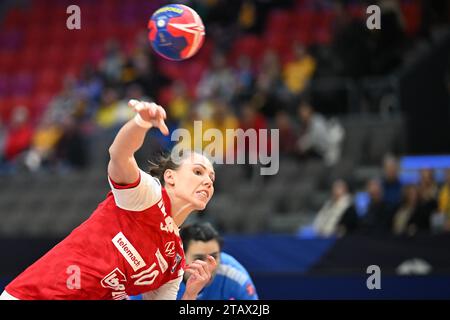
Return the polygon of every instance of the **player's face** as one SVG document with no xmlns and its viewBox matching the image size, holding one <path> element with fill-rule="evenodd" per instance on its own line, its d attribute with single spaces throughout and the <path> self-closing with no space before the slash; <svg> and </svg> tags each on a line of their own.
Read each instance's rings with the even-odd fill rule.
<svg viewBox="0 0 450 320">
<path fill-rule="evenodd" d="M 210 161 L 202 155 L 197 153 L 192 153 L 192 155 L 184 160 L 178 169 L 174 173 L 174 186 L 177 196 L 190 204 L 194 210 L 203 210 L 211 198 L 214 192 L 214 187 L 213 185 L 215 177 L 214 170 Z"/>
<path fill-rule="evenodd" d="M 220 248 L 219 244 L 216 240 L 212 240 L 205 242 L 201 241 L 197 241 L 191 240 L 188 246 L 188 250 L 185 253 L 186 264 L 189 264 L 196 260 L 202 260 L 207 262 L 207 256 L 209 255 L 213 256 L 217 263 L 218 267 L 220 263 Z M 212 273 L 211 283 L 216 273 L 217 267 Z M 184 277 L 185 281 L 190 276 L 185 272 Z"/>
</svg>

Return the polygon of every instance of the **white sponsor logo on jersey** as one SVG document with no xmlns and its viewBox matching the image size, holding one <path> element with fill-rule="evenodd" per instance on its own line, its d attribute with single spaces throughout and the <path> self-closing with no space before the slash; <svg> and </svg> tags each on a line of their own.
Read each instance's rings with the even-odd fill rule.
<svg viewBox="0 0 450 320">
<path fill-rule="evenodd" d="M 165 244 L 165 252 L 168 257 L 172 257 L 175 256 L 175 243 L 174 241 L 170 241 Z"/>
<path fill-rule="evenodd" d="M 121 272 L 119 268 L 115 268 L 114 270 L 104 277 L 101 281 L 101 283 L 102 287 L 107 288 L 113 289 L 112 296 L 114 300 L 119 300 L 126 299 L 127 295 L 125 291 L 125 285 L 120 283 L 122 282 L 126 282 L 127 281 L 125 275 Z"/>
<path fill-rule="evenodd" d="M 129 264 L 130 264 L 134 271 L 136 271 L 141 268 L 146 266 L 146 263 L 134 247 L 123 234 L 124 233 L 120 232 L 112 239 L 112 242 Z"/>
<path fill-rule="evenodd" d="M 167 262 L 162 255 L 158 249 L 155 254 L 156 258 L 157 256 L 158 263 L 163 274 L 168 268 L 168 264 Z"/>
</svg>

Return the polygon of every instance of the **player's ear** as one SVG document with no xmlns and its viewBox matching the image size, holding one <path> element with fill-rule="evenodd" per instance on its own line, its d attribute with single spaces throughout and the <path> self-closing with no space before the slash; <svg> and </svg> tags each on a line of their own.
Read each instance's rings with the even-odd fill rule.
<svg viewBox="0 0 450 320">
<path fill-rule="evenodd" d="M 164 173 L 164 180 L 166 185 L 174 186 L 175 184 L 175 178 L 174 176 L 175 172 L 173 170 L 169 169 L 167 169 Z"/>
</svg>

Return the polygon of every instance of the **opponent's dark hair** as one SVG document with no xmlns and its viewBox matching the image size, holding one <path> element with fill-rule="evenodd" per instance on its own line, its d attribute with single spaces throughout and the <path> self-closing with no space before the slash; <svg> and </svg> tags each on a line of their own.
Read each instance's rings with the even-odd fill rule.
<svg viewBox="0 0 450 320">
<path fill-rule="evenodd" d="M 221 250 L 223 244 L 223 240 L 219 234 L 209 222 L 202 223 L 195 223 L 185 226 L 180 229 L 180 236 L 183 242 L 183 248 L 186 253 L 189 246 L 190 241 L 198 241 L 207 242 L 211 240 L 215 240 L 218 242 L 220 250 Z"/>
</svg>

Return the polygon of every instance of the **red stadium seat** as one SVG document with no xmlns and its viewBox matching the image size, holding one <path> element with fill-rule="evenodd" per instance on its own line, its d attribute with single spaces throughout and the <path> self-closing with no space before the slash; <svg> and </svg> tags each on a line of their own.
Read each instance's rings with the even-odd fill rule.
<svg viewBox="0 0 450 320">
<path fill-rule="evenodd" d="M 26 13 L 22 10 L 18 8 L 13 8 L 8 11 L 8 12 L 4 21 L 3 28 L 5 29 L 18 28 L 22 26 L 26 21 L 27 17 Z"/>
<path fill-rule="evenodd" d="M 284 10 L 273 10 L 275 11 L 270 11 L 270 12 L 267 19 L 266 30 L 270 30 L 272 32 L 277 32 L 281 33 L 290 32 L 291 16 L 291 15 L 290 11 Z"/>
<path fill-rule="evenodd" d="M 30 72 L 34 72 L 41 67 L 42 63 L 41 59 L 42 51 L 38 50 L 34 50 L 31 48 L 27 48 L 27 49 L 20 51 L 17 55 L 16 64 L 16 68 L 13 70 L 26 70 Z"/>
<path fill-rule="evenodd" d="M 62 76 L 61 72 L 57 69 L 45 69 L 40 72 L 37 76 L 36 85 L 34 92 L 36 93 L 45 92 L 50 92 L 54 93 L 58 91 L 62 86 Z"/>
<path fill-rule="evenodd" d="M 41 62 L 42 66 L 46 67 L 47 68 L 58 69 L 62 67 L 66 61 L 65 55 L 68 50 L 68 48 L 60 45 L 52 45 L 48 47 L 47 47 L 45 51 L 43 51 L 43 54 Z"/>
<path fill-rule="evenodd" d="M 421 11 L 420 4 L 416 1 L 409 1 L 401 4 L 401 10 L 403 14 L 405 22 L 405 30 L 408 35 L 412 36 L 416 35 L 420 27 L 421 23 Z"/>
<path fill-rule="evenodd" d="M 161 88 L 159 91 L 158 103 L 163 106 L 168 106 L 173 97 L 171 86 L 166 86 L 168 87 Z"/>
<path fill-rule="evenodd" d="M 365 19 L 367 6 L 365 6 L 361 4 L 353 3 L 355 4 L 351 4 L 347 7 L 347 11 L 350 13 L 351 17 L 358 19 Z"/>
<path fill-rule="evenodd" d="M 11 95 L 26 95 L 33 91 L 35 80 L 34 74 L 26 71 L 21 71 L 16 74 L 12 75 L 9 80 L 10 82 L 10 86 L 9 91 Z"/>
<path fill-rule="evenodd" d="M 0 99 L 9 95 L 9 89 L 10 83 L 7 75 L 5 74 L 0 74 Z"/>
<path fill-rule="evenodd" d="M 304 32 L 309 32 L 311 29 L 315 27 L 315 12 L 311 10 L 303 10 L 299 11 L 296 11 L 292 13 L 290 18 L 292 22 L 291 27 L 292 28 L 290 33 L 293 33 L 301 31 Z"/>
<path fill-rule="evenodd" d="M 157 64 L 159 72 L 160 72 L 165 76 L 173 80 L 176 79 L 180 79 L 184 77 L 184 72 L 183 68 L 181 68 L 179 63 L 167 60 L 160 57 L 155 56 L 158 62 Z"/>
<path fill-rule="evenodd" d="M 16 68 L 16 57 L 12 52 L 8 51 L 0 51 L 0 72 L 3 73 L 9 73 Z"/>
<path fill-rule="evenodd" d="M 230 59 L 231 64 L 234 66 L 239 56 L 243 54 L 249 56 L 252 61 L 258 61 L 262 55 L 265 48 L 265 44 L 263 40 L 258 37 L 254 35 L 248 35 L 240 38 L 235 42 L 231 52 Z"/>
</svg>

